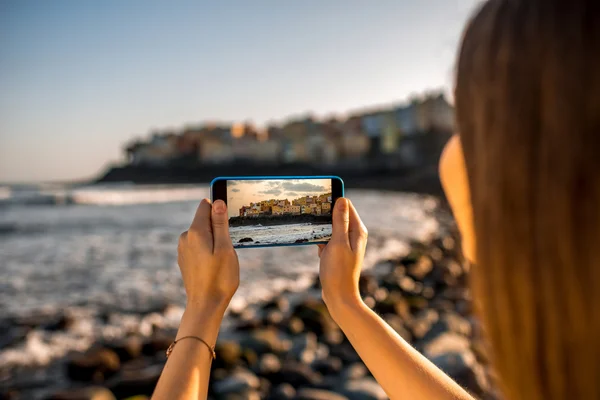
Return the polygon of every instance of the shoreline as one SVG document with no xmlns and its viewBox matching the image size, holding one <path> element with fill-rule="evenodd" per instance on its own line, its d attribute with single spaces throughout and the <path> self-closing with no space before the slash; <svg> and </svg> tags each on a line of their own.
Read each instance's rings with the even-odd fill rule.
<svg viewBox="0 0 600 400">
<path fill-rule="evenodd" d="M 305 215 L 274 216 L 258 217 L 233 217 L 229 218 L 229 227 L 247 227 L 270 226 L 286 225 L 305 224 L 318 225 L 331 224 L 331 214 L 319 216 L 305 214 Z"/>
</svg>

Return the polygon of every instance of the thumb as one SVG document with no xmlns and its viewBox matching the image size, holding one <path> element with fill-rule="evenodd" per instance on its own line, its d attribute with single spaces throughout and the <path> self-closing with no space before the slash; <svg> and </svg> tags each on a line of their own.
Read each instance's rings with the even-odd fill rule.
<svg viewBox="0 0 600 400">
<path fill-rule="evenodd" d="M 232 246 L 229 231 L 227 208 L 225 202 L 221 200 L 216 200 L 213 205 L 211 216 L 212 229 L 213 233 L 214 250 L 228 248 Z"/>
<path fill-rule="evenodd" d="M 343 242 L 349 244 L 348 234 L 349 228 L 349 207 L 347 199 L 343 198 L 339 198 L 336 202 L 334 208 L 332 219 L 332 242 Z"/>
</svg>

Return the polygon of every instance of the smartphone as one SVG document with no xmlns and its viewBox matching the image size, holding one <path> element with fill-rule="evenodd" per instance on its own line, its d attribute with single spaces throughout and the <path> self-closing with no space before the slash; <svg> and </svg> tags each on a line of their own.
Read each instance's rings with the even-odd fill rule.
<svg viewBox="0 0 600 400">
<path fill-rule="evenodd" d="M 227 203 L 229 222 L 229 232 L 235 248 L 247 248 L 302 245 L 327 243 L 332 235 L 332 211 L 337 199 L 344 196 L 344 185 L 342 179 L 336 176 L 271 176 L 269 177 L 217 177 L 211 183 L 211 198 L 213 202 L 220 199 Z"/>
</svg>

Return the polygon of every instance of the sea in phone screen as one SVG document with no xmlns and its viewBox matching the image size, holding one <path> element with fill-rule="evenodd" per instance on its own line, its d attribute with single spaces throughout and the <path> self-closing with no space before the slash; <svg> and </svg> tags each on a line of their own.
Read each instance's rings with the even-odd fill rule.
<svg viewBox="0 0 600 400">
<path fill-rule="evenodd" d="M 314 242 L 326 242 L 331 238 L 332 228 L 332 179 L 284 179 L 280 180 L 227 180 L 227 198 L 230 234 L 235 247 L 262 245 L 292 244 Z"/>
</svg>

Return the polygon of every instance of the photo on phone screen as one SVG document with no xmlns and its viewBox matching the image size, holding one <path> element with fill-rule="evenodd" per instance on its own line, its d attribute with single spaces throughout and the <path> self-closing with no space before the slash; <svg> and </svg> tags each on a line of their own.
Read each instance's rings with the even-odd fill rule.
<svg viewBox="0 0 600 400">
<path fill-rule="evenodd" d="M 226 180 L 226 191 L 230 234 L 234 247 L 266 246 L 292 244 L 325 243 L 332 237 L 332 208 L 334 201 L 332 186 L 332 179 L 321 179 L 307 178 L 305 179 L 282 179 L 240 180 L 230 179 Z"/>
</svg>

